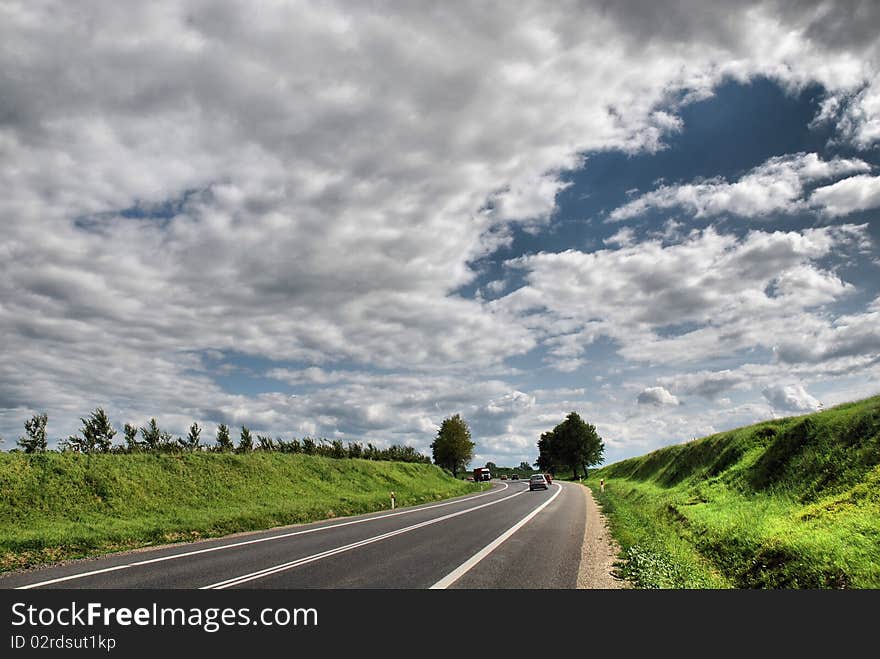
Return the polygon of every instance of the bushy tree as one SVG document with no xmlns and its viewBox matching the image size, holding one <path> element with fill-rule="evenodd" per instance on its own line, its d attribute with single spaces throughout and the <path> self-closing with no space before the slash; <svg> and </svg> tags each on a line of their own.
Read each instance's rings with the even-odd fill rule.
<svg viewBox="0 0 880 659">
<path fill-rule="evenodd" d="M 531 465 L 527 462 L 524 461 L 520 463 L 519 468 L 521 470 L 527 471 L 531 471 L 532 469 Z"/>
<path fill-rule="evenodd" d="M 436 438 L 431 446 L 434 463 L 452 472 L 453 476 L 457 476 L 458 471 L 464 469 L 473 458 L 473 450 L 476 444 L 471 441 L 471 434 L 467 423 L 458 413 L 442 422 Z"/>
<path fill-rule="evenodd" d="M 558 424 L 553 430 L 543 433 L 538 442 L 539 456 L 536 464 L 541 470 L 554 471 L 556 467 L 563 465 L 571 469 L 574 478 L 578 478 L 578 469 L 582 467 L 585 477 L 590 466 L 602 463 L 604 455 L 604 444 L 593 425 L 586 422 L 575 412 L 571 412 L 562 423 Z"/>
<path fill-rule="evenodd" d="M 269 436 L 261 435 L 257 435 L 258 445 L 259 450 L 266 452 L 275 451 L 276 449 L 276 445 L 273 439 Z"/>
<path fill-rule="evenodd" d="M 541 471 L 554 473 L 559 465 L 559 456 L 554 443 L 554 435 L 553 431 L 548 431 L 541 434 L 537 445 L 539 454 L 534 466 Z"/>
<path fill-rule="evenodd" d="M 17 443 L 25 453 L 41 453 L 47 450 L 46 426 L 48 417 L 46 413 L 33 415 L 32 418 L 24 423 L 26 435 L 19 438 Z"/>
<path fill-rule="evenodd" d="M 98 408 L 87 418 L 80 418 L 83 425 L 82 436 L 76 435 L 69 436 L 63 443 L 63 447 L 84 453 L 109 452 L 112 444 L 112 438 L 117 432 L 112 426 L 106 413 L 102 408 Z"/>
<path fill-rule="evenodd" d="M 230 435 L 230 429 L 226 424 L 222 423 L 217 426 L 216 437 L 217 449 L 222 452 L 230 452 L 234 450 L 234 445 Z"/>
</svg>

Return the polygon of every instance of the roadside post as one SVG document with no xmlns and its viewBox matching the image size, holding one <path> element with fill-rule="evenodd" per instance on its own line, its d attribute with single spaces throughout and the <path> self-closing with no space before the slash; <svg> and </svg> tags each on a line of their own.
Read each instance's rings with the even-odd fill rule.
<svg viewBox="0 0 880 659">
<path fill-rule="evenodd" d="M 392 490 L 390 494 L 391 502 L 391 507 L 392 511 L 395 508 L 396 502 L 395 494 Z"/>
</svg>

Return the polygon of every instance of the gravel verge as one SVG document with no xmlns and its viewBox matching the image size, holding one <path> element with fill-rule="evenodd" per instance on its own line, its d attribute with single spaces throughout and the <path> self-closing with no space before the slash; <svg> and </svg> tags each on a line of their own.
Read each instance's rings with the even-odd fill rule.
<svg viewBox="0 0 880 659">
<path fill-rule="evenodd" d="M 577 589 L 624 589 L 633 587 L 627 581 L 614 576 L 614 565 L 618 558 L 621 549 L 610 533 L 607 521 L 590 489 L 582 484 L 586 501 L 586 524 L 577 584 Z"/>
</svg>

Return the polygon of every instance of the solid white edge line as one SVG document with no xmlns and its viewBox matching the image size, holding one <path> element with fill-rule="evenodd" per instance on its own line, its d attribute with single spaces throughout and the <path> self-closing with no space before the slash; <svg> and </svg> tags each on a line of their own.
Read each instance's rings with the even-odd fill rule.
<svg viewBox="0 0 880 659">
<path fill-rule="evenodd" d="M 462 497 L 440 503 L 410 508 L 387 514 L 364 518 L 360 518 L 340 523 L 244 541 L 150 559 L 128 563 L 33 583 L 15 587 L 14 590 L 25 590 L 87 577 L 114 571 L 156 563 L 254 544 L 276 540 L 357 524 L 369 522 L 455 504 L 484 497 L 499 491 L 490 490 L 480 494 Z M 502 482 L 503 487 L 500 492 L 508 489 L 509 485 Z"/>
<path fill-rule="evenodd" d="M 432 589 L 446 589 L 475 566 L 529 521 L 533 518 L 552 502 L 562 492 L 562 484 L 556 483 L 558 487 L 557 491 L 552 497 L 478 552 L 464 563 L 429 588 Z"/>
<path fill-rule="evenodd" d="M 200 587 L 200 589 L 224 589 L 298 567 L 305 564 L 313 562 L 409 532 L 509 500 L 526 492 L 525 488 L 514 494 L 469 508 L 388 532 L 379 535 L 298 559 L 212 584 Z"/>
</svg>

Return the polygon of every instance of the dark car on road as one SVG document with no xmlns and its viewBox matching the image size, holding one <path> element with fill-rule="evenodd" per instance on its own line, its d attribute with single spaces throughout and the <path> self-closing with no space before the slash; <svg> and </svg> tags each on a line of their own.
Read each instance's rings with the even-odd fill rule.
<svg viewBox="0 0 880 659">
<path fill-rule="evenodd" d="M 543 474 L 535 474 L 530 477 L 529 482 L 529 486 L 530 492 L 537 489 L 541 489 L 548 490 L 548 484 L 546 479 Z"/>
</svg>

